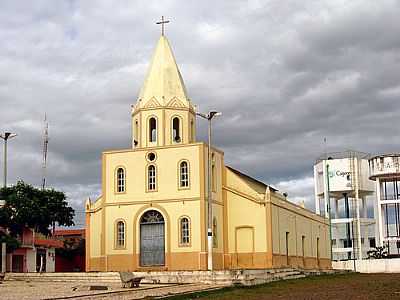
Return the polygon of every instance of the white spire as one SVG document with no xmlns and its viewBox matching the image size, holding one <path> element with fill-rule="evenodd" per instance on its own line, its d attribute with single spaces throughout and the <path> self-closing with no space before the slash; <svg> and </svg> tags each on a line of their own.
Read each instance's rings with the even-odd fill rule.
<svg viewBox="0 0 400 300">
<path fill-rule="evenodd" d="M 137 106 L 143 107 L 154 98 L 159 104 L 163 106 L 169 103 L 173 98 L 177 98 L 185 105 L 190 105 L 188 99 L 185 86 L 167 38 L 163 34 L 159 40 L 152 58 L 149 70 L 139 95 L 138 100 L 140 101 Z"/>
</svg>

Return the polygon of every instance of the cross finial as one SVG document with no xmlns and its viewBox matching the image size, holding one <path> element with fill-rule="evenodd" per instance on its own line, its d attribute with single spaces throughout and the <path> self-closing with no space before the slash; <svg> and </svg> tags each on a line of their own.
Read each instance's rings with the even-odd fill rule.
<svg viewBox="0 0 400 300">
<path fill-rule="evenodd" d="M 156 24 L 161 25 L 162 35 L 163 37 L 164 35 L 164 24 L 171 22 L 168 20 L 164 20 L 164 15 L 163 17 L 162 15 L 161 20 L 162 21 L 156 22 Z"/>
</svg>

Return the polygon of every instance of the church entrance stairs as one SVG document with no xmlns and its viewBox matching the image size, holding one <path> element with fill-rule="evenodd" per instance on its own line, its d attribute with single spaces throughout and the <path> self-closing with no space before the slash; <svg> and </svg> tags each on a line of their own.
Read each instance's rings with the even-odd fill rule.
<svg viewBox="0 0 400 300">
<path fill-rule="evenodd" d="M 279 269 L 251 270 L 224 270 L 211 272 L 207 271 L 185 271 L 141 272 L 133 272 L 137 276 L 144 276 L 142 283 L 149 284 L 160 284 L 199 283 L 214 284 L 227 286 L 232 285 L 253 285 L 283 280 L 302 278 L 309 276 L 338 273 L 338 271 L 332 270 L 306 270 L 287 268 Z M 65 282 L 88 283 L 120 283 L 119 272 L 90 272 L 86 273 L 80 272 L 75 273 L 7 273 L 4 280 L 12 280 L 38 282 Z"/>
</svg>

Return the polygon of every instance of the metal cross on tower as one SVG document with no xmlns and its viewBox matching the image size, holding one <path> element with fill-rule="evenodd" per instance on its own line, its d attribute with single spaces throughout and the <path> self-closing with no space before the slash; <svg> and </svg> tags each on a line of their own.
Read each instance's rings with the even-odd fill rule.
<svg viewBox="0 0 400 300">
<path fill-rule="evenodd" d="M 162 16 L 161 19 L 161 21 L 155 23 L 158 25 L 161 25 L 162 35 L 163 37 L 164 35 L 164 24 L 171 22 L 168 20 L 164 20 L 164 16 Z"/>
</svg>

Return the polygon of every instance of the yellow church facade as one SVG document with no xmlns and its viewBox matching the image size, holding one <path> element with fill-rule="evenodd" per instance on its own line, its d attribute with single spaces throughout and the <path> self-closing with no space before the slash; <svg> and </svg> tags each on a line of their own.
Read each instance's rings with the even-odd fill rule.
<svg viewBox="0 0 400 300">
<path fill-rule="evenodd" d="M 106 151 L 102 153 L 102 195 L 95 201 L 86 201 L 86 271 L 208 270 L 207 222 L 208 218 L 208 147 L 206 143 L 196 141 L 196 114 L 195 107 L 187 95 L 186 89 L 167 38 L 163 34 L 156 47 L 147 76 L 141 90 L 136 104 L 132 108 L 132 148 L 128 149 Z M 212 243 L 212 269 L 262 269 L 288 266 L 313 269 L 326 269 L 331 267 L 330 254 L 329 227 L 326 219 L 290 202 L 277 190 L 230 167 L 225 165 L 223 151 L 211 147 Z"/>
</svg>

